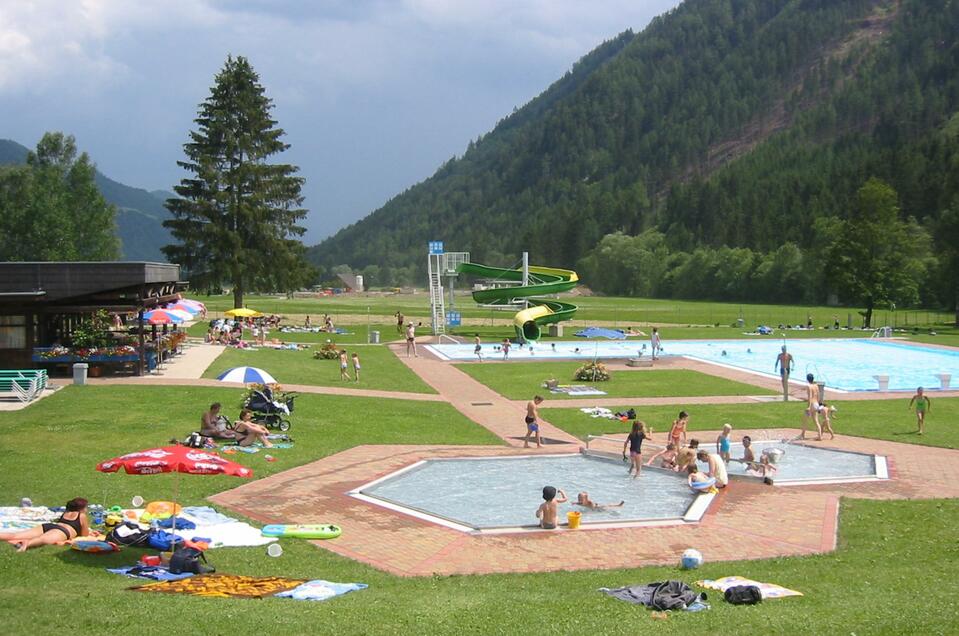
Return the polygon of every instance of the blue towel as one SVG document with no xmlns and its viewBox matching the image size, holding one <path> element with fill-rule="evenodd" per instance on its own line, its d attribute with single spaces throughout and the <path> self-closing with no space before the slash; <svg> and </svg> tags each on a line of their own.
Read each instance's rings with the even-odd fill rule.
<svg viewBox="0 0 959 636">
<path fill-rule="evenodd" d="M 133 578 L 143 578 L 158 581 L 171 581 L 180 580 L 194 575 L 190 573 L 172 574 L 166 567 L 158 566 L 146 566 L 138 565 L 121 568 L 106 568 L 109 572 L 126 576 Z"/>
<path fill-rule="evenodd" d="M 227 523 L 233 522 L 237 520 L 217 512 L 212 508 L 205 505 L 201 507 L 187 507 L 182 510 L 182 514 L 188 515 L 191 518 L 204 525 Z"/>
<path fill-rule="evenodd" d="M 196 528 L 196 524 L 186 519 L 179 517 L 169 517 L 164 519 L 158 520 L 157 525 L 161 528 L 172 528 L 174 519 L 176 522 L 176 530 L 184 529 L 184 530 Z"/>
<path fill-rule="evenodd" d="M 603 337 L 609 339 L 625 339 L 626 335 L 623 331 L 596 327 L 588 327 L 574 334 L 575 336 L 589 338 Z"/>
<path fill-rule="evenodd" d="M 291 598 L 298 600 L 308 600 L 321 601 L 353 591 L 365 589 L 369 586 L 361 583 L 336 583 L 323 580 L 311 580 L 293 589 L 275 594 L 276 597 Z"/>
</svg>

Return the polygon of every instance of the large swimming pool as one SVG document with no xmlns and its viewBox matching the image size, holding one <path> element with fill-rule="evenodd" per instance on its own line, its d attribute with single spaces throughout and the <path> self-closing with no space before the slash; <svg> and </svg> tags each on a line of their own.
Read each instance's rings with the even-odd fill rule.
<svg viewBox="0 0 959 636">
<path fill-rule="evenodd" d="M 784 341 L 795 360 L 793 381 L 803 382 L 806 374 L 811 373 L 832 388 L 849 391 L 877 390 L 879 386 L 876 376 L 887 376 L 889 390 L 913 390 L 920 385 L 934 390 L 940 387 L 939 374 L 950 374 L 959 384 L 959 352 L 874 339 L 800 339 Z M 784 340 L 767 337 L 756 339 L 728 340 L 664 340 L 662 356 L 682 356 L 775 377 L 774 364 Z M 609 358 L 649 357 L 649 344 L 647 340 L 603 341 L 577 341 L 539 342 L 532 348 L 514 346 L 510 352 L 510 360 L 549 360 Z M 443 359 L 459 361 L 477 360 L 472 345 L 434 344 L 427 347 Z M 484 355 L 490 359 L 501 359 L 502 355 L 492 343 L 483 346 Z"/>
<path fill-rule="evenodd" d="M 625 503 L 622 507 L 601 511 L 591 511 L 569 503 L 559 505 L 559 521 L 565 523 L 567 511 L 577 510 L 582 513 L 582 523 L 655 522 L 697 520 L 688 517 L 691 505 L 700 497 L 689 489 L 684 478 L 674 473 L 660 470 L 644 470 L 638 480 L 627 476 L 627 466 L 621 461 L 583 455 L 555 455 L 488 458 L 466 458 L 427 460 L 364 487 L 351 494 L 463 530 L 524 527 L 537 525 L 535 513 L 542 501 L 542 488 L 547 485 L 563 489 L 573 501 L 579 491 L 587 491 L 595 503 Z M 710 497 L 702 496 L 705 505 Z"/>
</svg>

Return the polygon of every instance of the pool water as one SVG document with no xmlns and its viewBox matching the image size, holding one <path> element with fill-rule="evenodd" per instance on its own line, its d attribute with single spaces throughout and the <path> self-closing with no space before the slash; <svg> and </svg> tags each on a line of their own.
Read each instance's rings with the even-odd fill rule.
<svg viewBox="0 0 959 636">
<path fill-rule="evenodd" d="M 889 390 L 913 390 L 919 386 L 935 389 L 940 387 L 939 374 L 949 374 L 959 382 L 959 352 L 871 339 L 798 339 L 785 342 L 794 359 L 793 381 L 803 381 L 808 372 L 831 388 L 849 391 L 878 390 L 877 375 L 889 376 Z M 663 342 L 663 357 L 682 356 L 776 377 L 775 363 L 784 340 L 757 336 L 757 339 L 721 340 L 680 340 Z M 644 358 L 649 356 L 648 340 L 602 341 L 583 341 L 538 342 L 533 348 L 514 346 L 510 352 L 510 360 L 550 360 L 636 357 L 641 351 Z M 435 344 L 427 347 L 444 359 L 461 361 L 476 360 L 472 345 Z M 485 356 L 493 360 L 501 356 L 491 343 L 484 346 Z"/>
<path fill-rule="evenodd" d="M 474 458 L 426 460 L 413 468 L 361 489 L 362 494 L 478 529 L 488 528 L 530 526 L 538 523 L 535 513 L 541 503 L 543 486 L 550 485 L 564 490 L 572 502 L 559 505 L 559 522 L 565 524 L 567 511 L 577 510 L 582 513 L 582 523 L 682 519 L 697 496 L 691 492 L 683 478 L 676 474 L 654 470 L 644 470 L 638 479 L 627 476 L 627 465 L 617 460 L 579 455 L 561 455 L 545 457 Z M 591 499 L 598 503 L 615 503 L 625 501 L 624 507 L 601 511 L 591 511 L 572 504 L 579 491 L 588 491 Z"/>
<path fill-rule="evenodd" d="M 754 440 L 752 446 L 757 461 L 765 448 L 777 448 L 785 451 L 776 465 L 777 471 L 771 476 L 776 483 L 814 481 L 872 479 L 885 477 L 884 458 L 871 455 L 812 446 L 816 442 L 796 443 L 785 443 L 777 441 L 762 441 Z M 749 475 L 744 465 L 732 460 L 727 467 L 729 475 Z M 741 458 L 743 454 L 742 443 L 732 443 L 730 454 L 731 459 Z M 708 450 L 713 453 L 715 448 L 709 445 Z"/>
</svg>

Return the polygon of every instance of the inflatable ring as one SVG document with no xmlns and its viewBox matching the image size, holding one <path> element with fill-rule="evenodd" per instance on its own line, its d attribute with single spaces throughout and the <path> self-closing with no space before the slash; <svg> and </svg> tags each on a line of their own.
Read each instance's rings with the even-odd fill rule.
<svg viewBox="0 0 959 636">
<path fill-rule="evenodd" d="M 155 501 L 147 504 L 145 511 L 151 515 L 151 518 L 161 519 L 169 517 L 180 513 L 182 509 L 180 505 L 172 502 L 164 501 Z"/>
<path fill-rule="evenodd" d="M 262 527 L 261 534 L 265 536 L 280 538 L 284 537 L 310 539 L 332 539 L 338 537 L 342 532 L 340 527 L 332 524 L 311 524 L 307 525 L 303 524 L 298 525 L 294 524 L 273 524 Z"/>
<path fill-rule="evenodd" d="M 710 478 L 705 481 L 701 482 L 693 482 L 689 484 L 692 490 L 696 492 L 703 492 L 707 491 L 711 487 L 715 486 L 716 480 L 715 478 Z"/>
</svg>

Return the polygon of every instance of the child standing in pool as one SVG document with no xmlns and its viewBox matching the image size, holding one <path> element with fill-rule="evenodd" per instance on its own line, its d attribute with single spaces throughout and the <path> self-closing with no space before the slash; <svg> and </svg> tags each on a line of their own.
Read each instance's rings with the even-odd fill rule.
<svg viewBox="0 0 959 636">
<path fill-rule="evenodd" d="M 689 416 L 686 411 L 680 411 L 677 420 L 674 420 L 669 434 L 670 440 L 678 450 L 686 441 L 686 430 Z"/>
<path fill-rule="evenodd" d="M 483 358 L 482 357 L 482 348 L 481 339 L 478 333 L 474 336 L 474 353 L 478 359 L 479 362 L 482 362 Z"/>
<path fill-rule="evenodd" d="M 503 361 L 508 360 L 509 356 L 509 352 L 511 347 L 511 341 L 507 338 L 503 340 L 501 349 L 503 353 Z"/>
<path fill-rule="evenodd" d="M 647 467 L 655 464 L 657 458 L 660 462 L 659 466 L 663 468 L 672 469 L 676 467 L 677 450 L 675 445 L 671 442 L 669 442 L 664 449 L 653 455 L 646 463 Z"/>
<path fill-rule="evenodd" d="M 539 520 L 540 527 L 544 529 L 556 529 L 557 525 L 558 509 L 558 504 L 567 502 L 567 497 L 563 490 L 550 486 L 545 486 L 542 494 L 544 501 L 537 510 L 536 516 Z"/>
<path fill-rule="evenodd" d="M 627 446 L 629 450 L 630 467 L 627 475 L 633 474 L 634 478 L 639 478 L 641 470 L 641 451 L 643 441 L 649 438 L 645 423 L 638 420 L 633 423 L 631 432 L 625 440 L 623 448 L 623 459 L 626 460 Z"/>
<path fill-rule="evenodd" d="M 915 404 L 916 417 L 917 415 L 918 435 L 924 435 L 924 429 L 925 415 L 927 411 L 931 410 L 931 401 L 928 397 L 924 395 L 924 391 L 923 387 L 918 387 L 916 393 L 910 401 L 909 406 L 910 410 Z"/>
<path fill-rule="evenodd" d="M 732 428 L 733 427 L 727 423 L 723 425 L 722 432 L 717 438 L 716 445 L 717 452 L 724 462 L 728 464 L 730 460 L 730 455 L 731 441 L 730 436 Z"/>
</svg>

